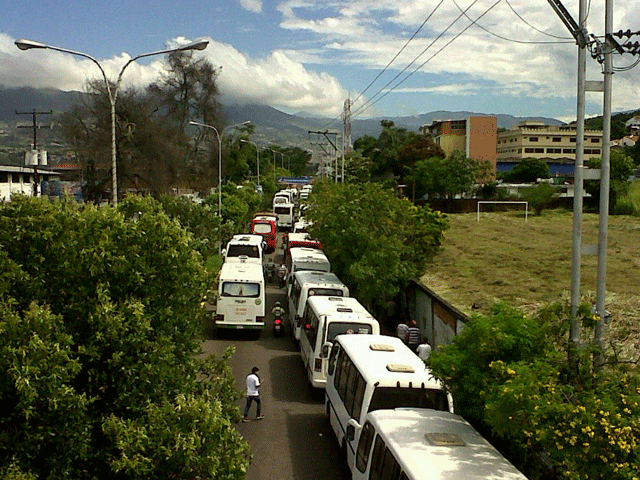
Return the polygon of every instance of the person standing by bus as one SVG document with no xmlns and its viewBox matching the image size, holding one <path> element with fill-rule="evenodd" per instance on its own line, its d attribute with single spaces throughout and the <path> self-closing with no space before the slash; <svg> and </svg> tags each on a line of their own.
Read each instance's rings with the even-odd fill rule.
<svg viewBox="0 0 640 480">
<path fill-rule="evenodd" d="M 261 401 L 259 389 L 262 383 L 258 375 L 259 368 L 254 366 L 246 379 L 246 392 L 247 398 L 244 413 L 243 422 L 249 422 L 249 412 L 252 402 L 256 402 L 257 406 L 257 414 L 256 419 L 261 419 L 265 417 L 261 412 Z"/>
<path fill-rule="evenodd" d="M 430 345 L 426 336 L 425 335 L 423 343 L 417 346 L 416 352 L 421 359 L 426 362 L 428 359 L 430 355 L 432 349 Z"/>
<path fill-rule="evenodd" d="M 419 328 L 414 320 L 410 320 L 408 324 L 407 337 L 407 343 L 409 347 L 415 352 L 417 348 L 421 341 L 421 333 Z"/>
<path fill-rule="evenodd" d="M 407 344 L 408 328 L 409 328 L 405 320 L 401 320 L 398 324 L 396 329 L 397 335 L 397 337 L 401 339 L 405 344 Z"/>
</svg>

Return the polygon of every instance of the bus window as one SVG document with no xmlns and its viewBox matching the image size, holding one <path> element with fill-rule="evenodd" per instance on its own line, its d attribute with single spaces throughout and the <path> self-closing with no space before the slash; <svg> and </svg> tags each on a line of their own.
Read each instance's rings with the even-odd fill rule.
<svg viewBox="0 0 640 480">
<path fill-rule="evenodd" d="M 353 323 L 334 322 L 329 324 L 326 341 L 333 342 L 336 336 L 342 334 L 348 333 L 363 334 L 372 334 L 372 326 L 367 324 Z"/>
<path fill-rule="evenodd" d="M 224 282 L 222 286 L 222 296 L 245 297 L 253 298 L 255 297 L 259 297 L 260 293 L 260 285 L 254 283 L 232 282 Z"/>
<path fill-rule="evenodd" d="M 372 396 L 369 407 L 369 412 L 382 409 L 391 409 L 400 407 L 413 408 L 425 408 L 443 411 L 449 411 L 449 404 L 447 395 L 445 390 L 409 388 L 389 387 L 376 387 Z"/>
<path fill-rule="evenodd" d="M 356 455 L 356 466 L 360 472 L 365 472 L 367 467 L 368 460 L 375 433 L 375 430 L 371 423 L 367 422 L 364 426 L 360 438 Z"/>
<path fill-rule="evenodd" d="M 340 348 L 339 344 L 336 343 L 333 347 L 330 354 L 328 365 L 328 373 L 329 375 L 333 375 L 335 368 L 336 362 Z"/>
</svg>

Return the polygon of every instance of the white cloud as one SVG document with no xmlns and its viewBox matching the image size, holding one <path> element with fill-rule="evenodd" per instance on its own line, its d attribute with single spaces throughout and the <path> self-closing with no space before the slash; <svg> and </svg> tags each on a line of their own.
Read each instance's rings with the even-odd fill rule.
<svg viewBox="0 0 640 480">
<path fill-rule="evenodd" d="M 242 8 L 248 11 L 256 13 L 261 13 L 262 11 L 262 0 L 240 0 L 240 4 Z"/>
<path fill-rule="evenodd" d="M 300 60 L 286 51 L 275 51 L 265 58 L 253 59 L 226 44 L 210 40 L 208 48 L 201 54 L 209 58 L 213 65 L 222 67 L 218 81 L 223 103 L 260 103 L 293 111 L 303 110 L 323 115 L 336 115 L 347 94 L 335 77 L 323 72 L 315 72 L 306 68 Z M 57 88 L 64 90 L 83 90 L 87 80 L 102 77 L 98 68 L 92 61 L 55 51 L 41 50 L 21 51 L 14 44 L 15 39 L 0 33 L 0 85 L 11 87 Z M 134 84 L 143 86 L 155 81 L 164 70 L 164 62 L 160 58 L 149 64 L 140 64 L 136 62 L 129 64 L 123 77 L 123 86 Z M 116 57 L 100 61 L 109 80 L 116 79 L 123 66 L 131 57 L 123 53 Z M 170 45 L 185 43 L 187 39 L 177 38 L 170 41 Z"/>
</svg>

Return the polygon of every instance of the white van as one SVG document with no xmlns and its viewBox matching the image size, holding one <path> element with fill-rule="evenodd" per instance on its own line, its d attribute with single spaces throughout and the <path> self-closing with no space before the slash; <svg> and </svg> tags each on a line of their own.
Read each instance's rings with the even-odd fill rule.
<svg viewBox="0 0 640 480">
<path fill-rule="evenodd" d="M 234 235 L 222 252 L 225 262 L 229 262 L 245 260 L 246 262 L 255 263 L 262 265 L 263 259 L 263 255 L 266 243 L 262 235 L 254 234 L 242 234 L 238 235 Z"/>
<path fill-rule="evenodd" d="M 264 326 L 265 314 L 265 283 L 262 265 L 241 260 L 237 262 L 225 262 L 220 271 L 215 321 L 217 328 L 247 329 L 262 330 Z"/>
<path fill-rule="evenodd" d="M 293 203 L 284 203 L 280 204 L 275 204 L 273 208 L 274 212 L 277 216 L 277 227 L 284 229 L 292 229 L 294 224 L 295 216 L 295 207 Z"/>
<path fill-rule="evenodd" d="M 342 283 L 338 277 L 333 273 L 316 271 L 298 271 L 293 274 L 288 300 L 289 306 L 289 319 L 295 339 L 299 341 L 302 324 L 302 317 L 307 298 L 317 296 L 348 297 L 349 293 L 348 287 Z"/>
<path fill-rule="evenodd" d="M 314 296 L 307 299 L 302 321 L 302 329 L 300 335 L 300 353 L 308 375 L 308 379 L 312 386 L 318 388 L 324 388 L 326 383 L 326 373 L 327 359 L 332 343 L 337 335 L 344 334 L 379 334 L 380 330 L 379 323 L 354 297 L 320 297 Z"/>
<path fill-rule="evenodd" d="M 503 456 L 466 421 L 458 415 L 446 412 L 424 409 L 409 409 L 399 408 L 390 410 L 377 410 L 367 414 L 357 446 L 355 463 L 352 472 L 352 480 L 387 479 L 414 480 L 449 480 L 453 479 L 476 480 L 526 480 L 525 476 L 518 470 Z"/>
<path fill-rule="evenodd" d="M 440 381 L 436 380 L 423 361 L 399 338 L 385 335 L 340 335 L 335 338 L 328 360 L 325 393 L 325 404 L 331 425 L 338 441 L 347 457 L 347 463 L 352 467 L 362 425 L 367 414 L 376 410 L 402 407 L 430 409 L 453 412 L 453 401 L 450 394 L 445 391 Z M 355 434 L 351 441 L 347 441 L 345 434 L 350 421 L 355 428 Z"/>
<path fill-rule="evenodd" d="M 285 256 L 285 264 L 288 276 L 287 284 L 289 291 L 294 273 L 300 271 L 314 271 L 331 272 L 331 265 L 326 255 L 321 249 L 305 247 L 294 247 L 286 249 Z"/>
</svg>

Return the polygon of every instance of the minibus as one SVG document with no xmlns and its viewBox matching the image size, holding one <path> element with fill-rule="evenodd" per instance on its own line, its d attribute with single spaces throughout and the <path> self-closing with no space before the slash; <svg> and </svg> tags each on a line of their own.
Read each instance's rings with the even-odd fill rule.
<svg viewBox="0 0 640 480">
<path fill-rule="evenodd" d="M 338 335 L 334 341 L 328 358 L 325 393 L 325 406 L 332 429 L 347 458 L 347 464 L 352 465 L 359 436 L 364 419 L 368 413 L 376 410 L 402 407 L 421 408 L 453 412 L 453 400 L 443 387 L 440 381 L 436 380 L 423 361 L 400 338 L 384 335 Z M 356 427 L 355 435 L 349 443 L 345 435 L 349 421 Z"/>
<path fill-rule="evenodd" d="M 263 252 L 266 247 L 266 243 L 264 239 L 261 235 L 253 234 L 241 234 L 239 235 L 234 235 L 222 252 L 225 262 L 236 261 L 243 259 L 248 262 L 257 263 L 258 265 L 262 265 L 263 259 Z"/>
<path fill-rule="evenodd" d="M 250 233 L 260 235 L 264 238 L 266 245 L 265 253 L 271 252 L 275 251 L 277 239 L 277 228 L 276 226 L 277 218 L 272 213 L 272 216 L 262 215 L 255 216 L 252 221 L 250 227 Z"/>
<path fill-rule="evenodd" d="M 331 265 L 324 252 L 320 249 L 305 247 L 294 247 L 286 250 L 285 255 L 285 264 L 288 276 L 287 284 L 289 291 L 293 273 L 300 271 L 316 271 L 331 272 Z"/>
<path fill-rule="evenodd" d="M 516 468 L 466 421 L 458 415 L 448 412 L 425 409 L 397 409 L 370 411 L 366 416 L 359 439 L 352 471 L 352 480 L 386 479 L 403 480 L 527 480 L 525 476 Z"/>
<path fill-rule="evenodd" d="M 265 285 L 262 265 L 248 262 L 241 258 L 238 262 L 225 262 L 220 270 L 215 322 L 218 328 L 263 330 L 264 326 L 265 314 Z"/>
<path fill-rule="evenodd" d="M 275 204 L 273 208 L 275 214 L 277 214 L 277 227 L 280 229 L 291 229 L 293 228 L 295 213 L 295 207 L 293 203 L 284 203 L 280 204 Z"/>
<path fill-rule="evenodd" d="M 289 306 L 289 319 L 294 337 L 298 341 L 300 338 L 302 317 L 307 299 L 314 296 L 349 297 L 349 290 L 334 273 L 315 271 L 298 271 L 293 274 L 288 300 Z"/>
<path fill-rule="evenodd" d="M 302 322 L 303 327 L 300 334 L 300 352 L 311 385 L 316 388 L 324 388 L 326 383 L 326 369 L 327 359 L 332 343 L 337 335 L 344 334 L 379 334 L 380 330 L 379 323 L 354 297 L 325 297 L 313 296 L 308 298 L 303 315 Z"/>
</svg>

